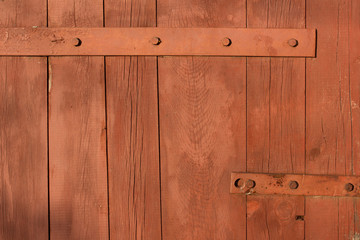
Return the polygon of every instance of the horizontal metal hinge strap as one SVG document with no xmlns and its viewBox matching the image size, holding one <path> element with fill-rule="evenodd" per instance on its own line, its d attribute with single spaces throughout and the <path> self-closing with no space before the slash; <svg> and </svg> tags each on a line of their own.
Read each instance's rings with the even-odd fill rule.
<svg viewBox="0 0 360 240">
<path fill-rule="evenodd" d="M 74 56 L 78 55 L 89 56 L 111 56 L 118 55 L 127 56 L 132 55 L 155 56 L 261 56 L 284 57 L 315 57 L 316 31 L 312 29 L 257 29 L 235 28 L 45 28 L 33 27 L 31 28 L 0 28 L 0 55 L 5 56 Z"/>
<path fill-rule="evenodd" d="M 360 176 L 354 176 L 312 175 L 288 174 L 276 174 L 254 173 L 231 173 L 231 182 L 230 193 L 250 195 L 288 195 L 311 196 L 350 197 L 360 197 Z"/>
</svg>

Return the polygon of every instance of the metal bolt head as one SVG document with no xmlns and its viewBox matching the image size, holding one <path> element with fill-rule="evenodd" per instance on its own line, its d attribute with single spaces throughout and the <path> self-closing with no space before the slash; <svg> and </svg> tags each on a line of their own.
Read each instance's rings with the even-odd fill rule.
<svg viewBox="0 0 360 240">
<path fill-rule="evenodd" d="M 289 188 L 292 189 L 296 189 L 300 186 L 299 185 L 297 181 L 290 181 L 289 184 Z"/>
<path fill-rule="evenodd" d="M 354 189 L 354 185 L 350 183 L 346 183 L 348 184 L 345 184 L 345 190 L 349 192 L 353 191 Z"/>
<path fill-rule="evenodd" d="M 245 184 L 247 188 L 254 188 L 256 184 L 254 180 L 248 179 Z"/>
<path fill-rule="evenodd" d="M 298 46 L 298 40 L 293 38 L 291 39 L 289 39 L 288 42 L 289 46 L 294 47 Z"/>
<path fill-rule="evenodd" d="M 231 45 L 232 43 L 231 39 L 227 37 L 226 37 L 221 40 L 223 41 L 221 41 L 223 46 L 227 47 Z"/>
<path fill-rule="evenodd" d="M 159 45 L 161 43 L 161 39 L 158 37 L 153 37 L 150 42 L 151 42 L 152 45 Z"/>
<path fill-rule="evenodd" d="M 77 47 L 81 45 L 82 41 L 78 38 L 73 38 L 72 40 L 71 38 L 71 43 L 72 45 Z"/>
<path fill-rule="evenodd" d="M 235 187 L 239 188 L 243 188 L 244 186 L 244 180 L 240 178 L 239 178 L 237 179 L 236 179 L 234 183 Z"/>
</svg>

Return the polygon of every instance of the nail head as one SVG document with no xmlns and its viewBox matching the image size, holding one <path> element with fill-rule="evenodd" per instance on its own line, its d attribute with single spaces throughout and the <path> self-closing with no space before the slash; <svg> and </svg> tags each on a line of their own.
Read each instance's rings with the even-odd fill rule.
<svg viewBox="0 0 360 240">
<path fill-rule="evenodd" d="M 161 43 L 161 39 L 158 37 L 154 37 L 151 39 L 151 43 L 154 45 L 159 45 Z"/>
<path fill-rule="evenodd" d="M 289 185 L 290 189 L 297 189 L 299 186 L 298 182 L 296 181 L 290 181 Z"/>
<path fill-rule="evenodd" d="M 293 38 L 291 39 L 289 39 L 288 42 L 289 46 L 294 47 L 296 47 L 298 44 L 298 40 Z"/>
<path fill-rule="evenodd" d="M 231 39 L 227 37 L 226 37 L 222 39 L 222 42 L 223 46 L 227 47 L 231 45 L 232 43 Z"/>
<path fill-rule="evenodd" d="M 242 188 L 244 184 L 244 183 L 243 179 L 239 178 L 237 179 L 236 179 L 234 183 L 235 187 L 240 188 Z"/>
<path fill-rule="evenodd" d="M 82 41 L 78 38 L 73 38 L 71 41 L 71 43 L 72 45 L 77 47 L 81 45 Z"/>
<path fill-rule="evenodd" d="M 254 180 L 250 179 L 249 178 L 246 182 L 246 184 L 245 184 L 247 188 L 251 188 L 255 187 L 256 184 Z"/>
<path fill-rule="evenodd" d="M 349 192 L 353 191 L 354 189 L 354 185 L 350 183 L 347 183 L 345 186 L 345 190 Z"/>
</svg>

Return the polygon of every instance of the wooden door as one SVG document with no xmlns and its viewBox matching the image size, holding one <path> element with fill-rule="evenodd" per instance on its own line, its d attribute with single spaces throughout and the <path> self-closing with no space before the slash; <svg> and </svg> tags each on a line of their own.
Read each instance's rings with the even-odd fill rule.
<svg viewBox="0 0 360 240">
<path fill-rule="evenodd" d="M 360 174 L 360 1 L 355 0 L 18 0 L 0 0 L 0 27 L 87 27 L 247 28 L 315 28 L 317 32 L 316 58 L 283 57 L 127 56 L 0 56 L 0 240 L 26 239 L 230 239 L 360 239 L 359 197 L 247 195 L 230 194 L 231 172 L 339 175 L 356 176 Z M 8 38 L 0 35 L 0 44 Z M 62 41 L 57 35 L 54 41 Z"/>
</svg>

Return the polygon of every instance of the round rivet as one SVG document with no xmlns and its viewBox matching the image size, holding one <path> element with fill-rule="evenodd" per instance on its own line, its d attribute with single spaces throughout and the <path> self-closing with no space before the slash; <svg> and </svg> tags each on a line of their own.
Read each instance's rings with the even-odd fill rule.
<svg viewBox="0 0 360 240">
<path fill-rule="evenodd" d="M 289 185 L 290 189 L 297 189 L 299 186 L 298 182 L 296 181 L 290 181 Z"/>
<path fill-rule="evenodd" d="M 348 184 L 345 184 L 345 190 L 349 192 L 353 191 L 354 189 L 354 185 L 350 183 L 346 183 Z"/>
<path fill-rule="evenodd" d="M 232 43 L 231 39 L 227 37 L 226 37 L 221 40 L 223 41 L 221 41 L 223 46 L 227 47 L 231 45 Z"/>
<path fill-rule="evenodd" d="M 80 46 L 82 42 L 79 38 L 74 38 L 71 40 L 71 44 L 76 47 Z"/>
<path fill-rule="evenodd" d="M 155 45 L 159 45 L 161 43 L 161 39 L 158 37 L 153 37 L 151 40 L 151 44 Z"/>
<path fill-rule="evenodd" d="M 249 179 L 245 182 L 247 183 L 245 184 L 247 188 L 251 188 L 255 187 L 256 184 L 254 180 Z"/>
<path fill-rule="evenodd" d="M 239 188 L 243 187 L 244 183 L 243 179 L 239 178 L 237 179 L 236 179 L 234 183 L 235 187 Z"/>
<path fill-rule="evenodd" d="M 296 47 L 298 44 L 298 40 L 297 40 L 293 38 L 291 39 L 289 39 L 288 42 L 289 46 L 294 47 Z"/>
</svg>

